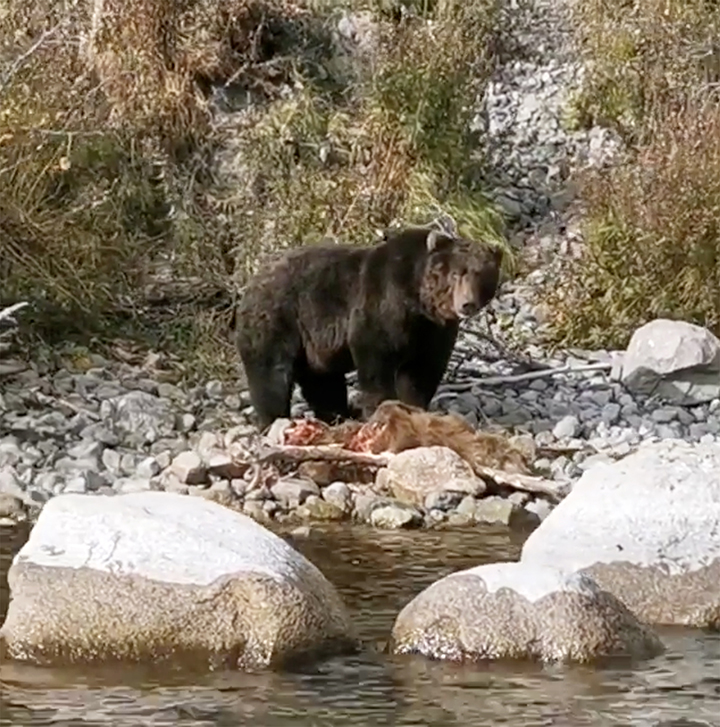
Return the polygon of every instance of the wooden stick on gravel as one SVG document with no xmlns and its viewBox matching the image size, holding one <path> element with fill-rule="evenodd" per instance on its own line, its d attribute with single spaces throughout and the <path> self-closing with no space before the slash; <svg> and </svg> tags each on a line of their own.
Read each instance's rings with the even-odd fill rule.
<svg viewBox="0 0 720 727">
<path fill-rule="evenodd" d="M 259 456 L 258 463 L 267 464 L 281 461 L 295 463 L 314 461 L 346 462 L 362 466 L 379 468 L 387 466 L 395 455 L 389 453 L 379 454 L 359 453 L 333 445 L 311 446 L 285 446 L 272 448 Z M 488 467 L 476 466 L 475 471 L 478 476 L 498 485 L 533 494 L 539 494 L 558 502 L 562 497 L 563 485 L 534 476 L 511 473 Z"/>
</svg>

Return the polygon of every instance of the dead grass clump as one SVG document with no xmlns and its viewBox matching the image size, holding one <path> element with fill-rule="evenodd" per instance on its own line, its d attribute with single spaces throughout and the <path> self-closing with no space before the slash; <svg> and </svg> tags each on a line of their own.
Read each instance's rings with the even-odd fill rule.
<svg viewBox="0 0 720 727">
<path fill-rule="evenodd" d="M 583 195 L 588 207 L 585 234 L 586 252 L 568 276 L 565 286 L 552 295 L 557 314 L 556 327 L 562 341 L 597 347 L 625 346 L 634 328 L 657 317 L 686 320 L 706 326 L 720 335 L 720 107 L 714 103 L 692 105 L 668 118 L 653 140 L 640 147 L 632 159 L 609 174 L 594 174 L 586 180 Z"/>
</svg>

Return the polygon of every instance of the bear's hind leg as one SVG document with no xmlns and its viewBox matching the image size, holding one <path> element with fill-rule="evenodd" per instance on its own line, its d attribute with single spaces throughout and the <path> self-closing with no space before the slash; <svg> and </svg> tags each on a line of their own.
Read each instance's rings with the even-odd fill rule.
<svg viewBox="0 0 720 727">
<path fill-rule="evenodd" d="M 297 380 L 304 398 L 313 411 L 316 418 L 329 424 L 333 424 L 340 420 L 353 418 L 353 412 L 348 403 L 348 397 L 346 381 L 343 373 L 320 373 L 314 372 L 305 367 L 297 373 Z"/>
<path fill-rule="evenodd" d="M 255 412 L 258 427 L 262 431 L 271 425 L 277 418 L 289 418 L 291 410 L 291 396 L 294 382 L 291 373 L 291 367 L 280 364 L 268 365 L 247 361 L 244 365 L 251 401 Z"/>
</svg>

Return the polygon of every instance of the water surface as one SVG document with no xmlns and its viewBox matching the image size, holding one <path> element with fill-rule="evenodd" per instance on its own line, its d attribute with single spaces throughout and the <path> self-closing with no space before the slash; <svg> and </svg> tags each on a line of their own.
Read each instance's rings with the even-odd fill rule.
<svg viewBox="0 0 720 727">
<path fill-rule="evenodd" d="M 399 610 L 415 595 L 441 575 L 485 562 L 517 559 L 522 542 L 501 529 L 472 529 L 450 532 L 383 532 L 344 524 L 313 531 L 310 537 L 294 543 L 339 589 L 369 647 L 361 655 L 334 659 L 294 674 L 235 674 L 185 675 L 126 668 L 81 670 L 32 668 L 10 664 L 0 665 L 0 726 L 87 725 L 206 727 L 244 726 L 283 727 L 410 725 L 434 727 L 482 725 L 637 726 L 689 727 L 694 724 L 720 727 L 720 636 L 684 629 L 663 629 L 660 633 L 669 650 L 652 661 L 599 668 L 516 665 L 458 666 L 409 657 L 391 658 L 380 652 Z M 10 559 L 25 537 L 22 532 L 0 529 L 0 621 L 8 605 L 5 575 Z"/>
</svg>

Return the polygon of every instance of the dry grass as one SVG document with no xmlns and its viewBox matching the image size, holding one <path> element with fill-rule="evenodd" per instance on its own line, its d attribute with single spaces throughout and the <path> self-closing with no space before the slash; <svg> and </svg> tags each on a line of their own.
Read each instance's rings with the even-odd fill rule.
<svg viewBox="0 0 720 727">
<path fill-rule="evenodd" d="M 0 21 L 0 303 L 29 298 L 34 308 L 23 318 L 31 329 L 50 338 L 142 332 L 155 345 L 175 347 L 193 356 L 193 364 L 205 373 L 232 374 L 233 356 L 227 339 L 228 303 L 263 251 L 307 243 L 329 234 L 360 243 L 371 239 L 375 228 L 397 221 L 424 222 L 442 210 L 455 216 L 470 235 L 494 238 L 502 245 L 501 222 L 481 193 L 482 164 L 467 128 L 491 65 L 495 0 L 417 0 L 406 18 L 396 2 L 255 0 L 105 0 L 101 3 L 48 0 L 32 3 L 9 0 Z M 369 31 L 364 51 L 339 52 L 336 27 L 343 6 L 362 13 L 360 28 Z M 225 84 L 250 96 L 242 112 L 220 113 L 210 102 L 212 88 Z"/>
<path fill-rule="evenodd" d="M 629 146 L 625 160 L 610 172 L 585 174 L 580 188 L 587 210 L 584 228 L 586 247 L 581 260 L 569 269 L 562 288 L 550 294 L 556 316 L 554 335 L 557 342 L 602 347 L 625 346 L 634 328 L 658 316 L 688 320 L 720 332 L 720 110 L 716 89 L 720 74 L 720 50 L 717 46 L 720 28 L 720 5 L 699 0 L 677 3 L 658 0 L 615 1 L 581 0 L 579 4 L 589 60 L 593 63 L 584 92 L 576 105 L 576 119 L 610 125 L 622 134 Z"/>
</svg>

